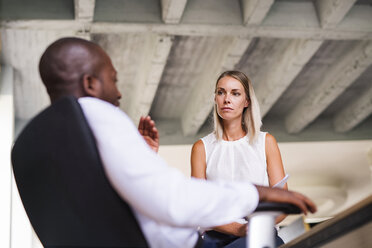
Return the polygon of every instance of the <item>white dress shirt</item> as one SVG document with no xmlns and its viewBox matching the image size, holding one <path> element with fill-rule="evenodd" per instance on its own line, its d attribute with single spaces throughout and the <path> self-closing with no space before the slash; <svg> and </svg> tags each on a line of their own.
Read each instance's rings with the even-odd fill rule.
<svg viewBox="0 0 372 248">
<path fill-rule="evenodd" d="M 204 180 L 187 178 L 178 170 L 167 165 L 156 153 L 151 150 L 126 114 L 118 108 L 107 102 L 91 97 L 78 98 L 82 109 L 95 137 L 106 175 L 113 187 L 124 200 L 131 206 L 150 247 L 194 247 L 198 237 L 197 230 L 198 226 L 205 228 L 229 223 L 252 212 L 258 204 L 258 194 L 256 188 L 250 183 L 208 182 Z"/>
</svg>

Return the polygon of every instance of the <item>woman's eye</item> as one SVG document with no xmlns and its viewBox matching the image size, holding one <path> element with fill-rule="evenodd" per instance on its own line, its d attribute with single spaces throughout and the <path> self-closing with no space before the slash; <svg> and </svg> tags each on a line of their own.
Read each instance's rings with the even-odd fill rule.
<svg viewBox="0 0 372 248">
<path fill-rule="evenodd" d="M 224 93 L 221 91 L 217 91 L 217 95 L 222 95 Z"/>
<path fill-rule="evenodd" d="M 240 93 L 236 92 L 232 94 L 235 96 L 240 96 Z"/>
</svg>

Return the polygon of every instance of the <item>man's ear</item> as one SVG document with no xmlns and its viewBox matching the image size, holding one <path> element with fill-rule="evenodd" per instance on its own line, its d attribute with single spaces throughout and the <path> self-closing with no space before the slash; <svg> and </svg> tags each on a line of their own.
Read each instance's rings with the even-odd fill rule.
<svg viewBox="0 0 372 248">
<path fill-rule="evenodd" d="M 98 98 L 100 96 L 102 87 L 101 83 L 97 78 L 92 76 L 93 75 L 84 74 L 83 77 L 83 88 L 84 92 L 87 96 L 96 97 Z"/>
</svg>

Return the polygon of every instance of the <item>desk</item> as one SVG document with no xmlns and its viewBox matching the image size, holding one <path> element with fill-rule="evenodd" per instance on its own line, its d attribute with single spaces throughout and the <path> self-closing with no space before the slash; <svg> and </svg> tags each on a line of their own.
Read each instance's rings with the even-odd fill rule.
<svg viewBox="0 0 372 248">
<path fill-rule="evenodd" d="M 324 248 L 343 247 L 372 247 L 372 195 L 371 195 L 348 209 L 336 215 L 335 217 L 317 225 L 309 231 L 288 243 L 279 247 L 281 248 L 309 248 L 320 247 Z"/>
</svg>

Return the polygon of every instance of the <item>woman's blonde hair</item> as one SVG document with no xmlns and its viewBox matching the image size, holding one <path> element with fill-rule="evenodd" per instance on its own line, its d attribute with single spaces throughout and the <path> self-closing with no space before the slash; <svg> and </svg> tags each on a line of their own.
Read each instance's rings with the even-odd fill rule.
<svg viewBox="0 0 372 248">
<path fill-rule="evenodd" d="M 243 110 L 242 125 L 243 130 L 247 133 L 250 143 L 254 143 L 257 139 L 262 124 L 259 106 L 257 99 L 255 95 L 253 87 L 250 80 L 243 72 L 237 71 L 224 71 L 218 78 L 216 82 L 215 89 L 215 94 L 216 92 L 218 83 L 220 79 L 227 76 L 231 77 L 237 80 L 241 83 L 243 87 L 245 92 L 246 98 L 249 103 L 248 107 Z M 213 113 L 214 117 L 214 131 L 217 139 L 220 140 L 222 139 L 223 131 L 224 131 L 222 118 L 218 115 L 217 111 L 216 104 L 214 104 L 214 109 Z"/>
</svg>

